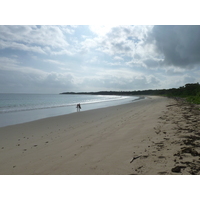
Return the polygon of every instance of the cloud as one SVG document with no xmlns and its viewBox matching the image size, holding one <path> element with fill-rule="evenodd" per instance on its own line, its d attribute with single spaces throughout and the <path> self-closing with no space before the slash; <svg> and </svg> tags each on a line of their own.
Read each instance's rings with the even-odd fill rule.
<svg viewBox="0 0 200 200">
<path fill-rule="evenodd" d="M 41 70 L 30 67 L 21 66 L 21 63 L 19 62 L 15 59 L 3 57 L 0 57 L 0 70 L 5 71 L 9 72 L 7 73 L 10 74 L 8 73 L 14 74 L 14 73 L 18 74 L 20 73 L 24 74 L 24 76 L 27 74 L 33 74 L 33 75 L 38 77 L 41 76 L 39 77 L 44 77 L 46 73 L 47 72 L 45 72 Z M 17 80 L 17 75 L 16 78 Z M 7 83 L 6 81 L 5 83 Z"/>
<path fill-rule="evenodd" d="M 147 58 L 149 59 L 145 59 L 141 62 L 144 62 L 142 63 L 146 65 L 146 67 L 153 68 L 159 67 L 162 61 L 162 59 L 152 58 Z"/>
<path fill-rule="evenodd" d="M 38 70 L 31 68 L 24 67 L 14 69 L 10 67 L 5 69 L 0 68 L 0 91 L 6 93 L 17 93 L 15 92 L 22 93 L 59 93 L 68 90 L 72 91 L 75 90 L 77 85 L 73 77 L 74 76 L 69 73 L 57 73 L 53 72 L 49 73 Z"/>
<path fill-rule="evenodd" d="M 129 28 L 123 27 L 114 27 L 116 28 L 112 28 L 110 32 L 106 35 L 103 37 L 99 38 L 99 50 L 107 54 L 112 55 L 121 55 L 132 56 L 133 53 L 135 49 L 135 45 L 134 40 L 130 39 L 132 29 L 130 26 Z"/>
<path fill-rule="evenodd" d="M 56 53 L 61 54 L 70 54 L 70 50 L 66 35 L 67 33 L 71 34 L 74 32 L 69 27 L 51 26 L 0 26 L 0 43 L 1 49 L 3 49 L 8 48 L 21 50 L 26 51 L 30 51 L 45 54 L 45 53 L 49 53 L 49 51 L 51 51 L 56 54 Z"/>
<path fill-rule="evenodd" d="M 178 76 L 176 75 L 182 76 L 186 73 L 186 69 L 182 68 L 173 67 L 172 65 L 172 67 L 168 67 L 165 69 L 165 73 L 170 76 Z"/>
<path fill-rule="evenodd" d="M 14 58 L 2 57 L 0 57 L 0 67 L 3 68 L 4 67 L 5 68 L 7 66 L 13 66 L 11 67 L 15 66 L 19 66 L 17 65 L 21 63 L 16 59 L 18 57 Z"/>
<path fill-rule="evenodd" d="M 56 51 L 54 51 L 50 50 L 50 54 L 53 55 L 67 55 L 71 56 L 75 54 L 74 53 L 69 51 L 70 50 L 65 49 L 64 50 Z"/>
<path fill-rule="evenodd" d="M 88 90 L 89 91 L 93 91 L 95 87 L 97 91 L 98 90 L 122 90 L 130 90 L 130 91 L 134 90 L 158 88 L 158 87 L 160 84 L 160 80 L 159 80 L 153 76 L 149 76 L 147 77 L 142 75 L 140 76 L 134 76 L 130 78 L 124 77 L 119 77 L 112 75 L 107 75 L 107 76 L 99 78 L 87 78 L 83 80 L 82 86 Z"/>
<path fill-rule="evenodd" d="M 126 65 L 131 67 L 134 68 L 132 67 L 137 68 L 135 67 L 139 68 L 142 67 L 146 67 L 146 66 L 142 61 L 141 59 L 132 59 L 132 60 L 125 63 Z"/>
<path fill-rule="evenodd" d="M 97 36 L 92 40 L 95 45 L 91 46 L 91 44 L 87 42 L 83 42 L 87 47 L 87 53 L 91 48 L 95 48 L 95 50 L 108 56 L 113 56 L 113 59 L 121 62 L 111 62 L 107 60 L 104 63 L 115 66 L 123 65 L 134 67 L 158 67 L 163 58 L 159 57 L 158 53 L 155 51 L 155 47 L 154 43 L 147 42 L 147 38 L 152 30 L 153 26 L 112 26 L 105 29 L 102 34 L 101 29 L 98 35 L 99 27 L 95 29 L 96 28 L 91 29 Z"/>
<path fill-rule="evenodd" d="M 105 61 L 106 65 L 117 66 L 123 65 L 120 63 L 122 62 L 111 62 Z"/>
<path fill-rule="evenodd" d="M 63 31 L 67 33 L 72 35 L 75 31 L 75 27 L 76 28 L 78 27 L 74 25 L 70 25 L 66 26 L 60 26 Z"/>
<path fill-rule="evenodd" d="M 116 26 L 117 25 L 90 25 L 89 27 L 92 32 L 99 36 L 104 36 L 111 31 L 112 28 Z"/>
<path fill-rule="evenodd" d="M 98 63 L 99 61 L 98 62 L 98 58 L 99 57 L 95 56 L 91 58 L 86 62 L 89 63 Z"/>
<path fill-rule="evenodd" d="M 24 51 L 29 51 L 38 53 L 42 54 L 46 54 L 46 52 L 39 46 L 33 46 L 25 44 L 13 42 L 11 41 L 1 41 L 0 39 L 0 49 L 4 49 L 8 48 L 21 50 Z"/>
<path fill-rule="evenodd" d="M 187 76 L 185 76 L 183 80 L 184 83 L 193 83 L 197 82 L 195 77 Z"/>
<path fill-rule="evenodd" d="M 70 73 L 46 72 L 42 70 L 31 67 L 26 66 L 22 66 L 21 64 L 16 58 L 0 57 L 0 91 L 6 93 L 17 93 L 15 92 L 22 93 L 59 93 L 66 90 L 75 90 L 77 86 L 76 77 L 75 77 Z M 47 60 L 45 61 L 57 64 L 59 64 L 54 60 Z"/>
<path fill-rule="evenodd" d="M 96 43 L 94 44 L 96 45 L 98 50 L 107 54 L 112 55 L 120 54 L 127 53 L 125 54 L 132 52 L 135 47 L 134 42 L 134 38 L 135 34 L 133 34 L 133 31 L 134 27 L 128 26 L 91 26 L 90 29 L 97 35 L 93 41 L 95 40 Z"/>
<path fill-rule="evenodd" d="M 96 48 L 98 45 L 98 40 L 97 38 L 91 39 L 92 38 L 87 38 L 79 44 L 81 45 L 80 48 L 81 49 L 76 50 L 82 54 L 88 53 L 91 49 Z"/>
<path fill-rule="evenodd" d="M 76 84 L 74 80 L 74 78 L 71 74 L 67 73 L 59 73 L 51 72 L 53 73 L 48 73 L 42 81 L 43 86 L 47 88 L 47 90 L 59 93 L 63 91 L 64 90 L 68 90 L 70 89 L 75 90 L 76 88 Z"/>
<path fill-rule="evenodd" d="M 47 62 L 51 64 L 61 65 L 65 65 L 65 64 L 61 62 L 56 60 L 46 59 L 42 61 Z"/>
<path fill-rule="evenodd" d="M 171 66 L 169 65 L 177 66 L 185 68 L 192 68 L 196 66 L 200 63 L 200 30 L 200 26 L 154 26 L 150 35 L 149 36 L 148 40 L 151 42 L 155 42 L 155 45 L 157 49 L 157 52 L 162 53 L 164 56 L 164 60 L 162 64 L 166 66 Z"/>
<path fill-rule="evenodd" d="M 117 60 L 123 60 L 121 61 L 125 60 L 123 58 L 119 56 L 115 56 L 114 59 Z"/>
<path fill-rule="evenodd" d="M 185 81 L 199 81 L 199 73 L 196 66 L 200 63 L 199 53 L 200 39 L 199 28 L 195 26 L 94 26 L 79 26 L 75 27 L 69 26 L 0 26 L 0 51 L 2 56 L 0 58 L 0 91 L 19 92 L 59 93 L 65 91 L 88 91 L 111 90 L 135 90 L 178 87 L 185 84 Z"/>
</svg>

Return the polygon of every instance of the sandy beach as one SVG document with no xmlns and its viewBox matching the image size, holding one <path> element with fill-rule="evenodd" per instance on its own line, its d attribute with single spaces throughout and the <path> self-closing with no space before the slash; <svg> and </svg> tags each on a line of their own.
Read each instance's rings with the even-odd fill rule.
<svg viewBox="0 0 200 200">
<path fill-rule="evenodd" d="M 198 142 L 200 138 L 199 111 L 195 106 L 189 105 L 183 102 L 163 97 L 156 97 L 152 96 L 142 100 L 127 104 L 81 112 L 55 117 L 48 118 L 26 123 L 0 128 L 0 175 L 30 175 L 34 174 L 49 175 L 124 175 L 134 174 L 136 175 L 177 174 L 200 174 L 200 143 Z"/>
</svg>

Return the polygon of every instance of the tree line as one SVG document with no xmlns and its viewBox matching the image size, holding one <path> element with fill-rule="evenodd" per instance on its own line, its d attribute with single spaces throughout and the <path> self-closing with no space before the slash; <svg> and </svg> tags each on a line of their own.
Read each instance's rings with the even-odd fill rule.
<svg viewBox="0 0 200 200">
<path fill-rule="evenodd" d="M 164 89 L 160 89 L 150 90 L 152 89 L 146 90 L 128 91 L 108 91 L 90 92 L 76 92 L 78 93 L 72 92 L 64 92 L 60 94 L 81 94 L 100 95 L 141 95 L 158 95 L 170 97 L 177 97 L 184 98 L 188 101 L 196 104 L 200 104 L 200 84 L 198 83 L 189 83 L 184 86 L 178 88 Z"/>
</svg>

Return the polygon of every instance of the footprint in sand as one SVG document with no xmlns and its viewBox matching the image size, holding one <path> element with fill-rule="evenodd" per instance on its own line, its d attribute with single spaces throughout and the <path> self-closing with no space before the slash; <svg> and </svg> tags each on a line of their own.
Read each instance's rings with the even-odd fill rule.
<svg viewBox="0 0 200 200">
<path fill-rule="evenodd" d="M 157 158 L 161 159 L 165 158 L 165 156 L 160 156 Z"/>
</svg>

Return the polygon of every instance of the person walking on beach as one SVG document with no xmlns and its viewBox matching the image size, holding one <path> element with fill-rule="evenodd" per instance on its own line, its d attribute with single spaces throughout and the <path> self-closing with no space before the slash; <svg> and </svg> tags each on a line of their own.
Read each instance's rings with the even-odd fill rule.
<svg viewBox="0 0 200 200">
<path fill-rule="evenodd" d="M 78 105 L 77 103 L 76 109 L 77 107 L 77 112 L 80 112 L 81 107 L 80 103 Z"/>
</svg>

